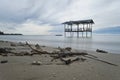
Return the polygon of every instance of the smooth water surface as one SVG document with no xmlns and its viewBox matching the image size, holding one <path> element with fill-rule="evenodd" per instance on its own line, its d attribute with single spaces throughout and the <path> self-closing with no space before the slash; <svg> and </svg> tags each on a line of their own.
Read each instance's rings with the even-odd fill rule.
<svg viewBox="0 0 120 80">
<path fill-rule="evenodd" d="M 70 38 L 72 37 L 56 36 L 51 36 L 35 35 L 0 35 L 0 40 L 10 41 L 21 42 L 26 42 L 26 41 L 32 44 L 37 44 L 37 43 L 41 45 L 51 46 L 56 47 L 60 46 L 63 47 L 68 47 L 68 46 L 76 49 L 91 50 L 101 49 L 106 50 L 112 53 L 119 53 L 120 51 L 120 35 L 93 35 L 92 38 L 80 38 L 82 37 L 78 38 L 76 37 Z"/>
</svg>

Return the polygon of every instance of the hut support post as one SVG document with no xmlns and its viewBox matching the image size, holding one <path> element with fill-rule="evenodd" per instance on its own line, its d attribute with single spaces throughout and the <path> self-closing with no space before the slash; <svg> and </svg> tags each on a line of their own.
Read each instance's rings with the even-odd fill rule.
<svg viewBox="0 0 120 80">
<path fill-rule="evenodd" d="M 66 24 L 64 24 L 64 35 L 66 38 Z"/>
<path fill-rule="evenodd" d="M 84 30 L 84 25 L 83 23 L 82 33 L 82 37 L 84 37 L 84 33 L 85 29 Z"/>
<path fill-rule="evenodd" d="M 91 34 L 91 38 L 92 36 L 92 24 L 90 24 L 90 26 L 91 30 L 90 28 Z"/>
<path fill-rule="evenodd" d="M 88 37 L 88 24 L 86 24 L 86 37 Z"/>
<path fill-rule="evenodd" d="M 72 35 L 72 23 L 70 26 L 70 35 L 72 38 L 73 33 Z"/>
<path fill-rule="evenodd" d="M 77 37 L 79 37 L 79 24 L 77 24 Z"/>
</svg>

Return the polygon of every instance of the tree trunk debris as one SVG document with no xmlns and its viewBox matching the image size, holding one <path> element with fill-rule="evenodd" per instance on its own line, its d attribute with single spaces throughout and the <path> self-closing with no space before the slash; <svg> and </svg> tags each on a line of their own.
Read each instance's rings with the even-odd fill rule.
<svg viewBox="0 0 120 80">
<path fill-rule="evenodd" d="M 96 49 L 96 52 L 105 53 L 109 53 L 107 51 L 101 50 L 100 49 Z"/>
<path fill-rule="evenodd" d="M 58 51 L 54 51 L 51 53 L 46 51 L 40 50 L 40 51 L 31 47 L 31 45 L 26 42 L 26 43 L 32 50 L 33 51 L 37 52 L 39 54 L 46 54 L 50 55 L 50 57 L 54 58 L 50 61 L 55 61 L 53 60 L 58 59 L 65 63 L 67 65 L 68 65 L 76 61 L 82 60 L 80 61 L 84 61 L 87 59 L 76 57 L 78 58 L 72 59 L 74 60 L 70 59 L 63 59 L 66 58 L 74 56 L 81 56 L 85 57 L 98 61 L 111 65 L 115 66 L 119 66 L 118 65 L 102 60 L 98 59 L 98 57 L 87 53 L 85 52 L 71 52 L 72 48 L 68 47 L 64 48 L 59 48 L 61 47 L 57 48 L 60 50 Z M 102 52 L 104 52 L 103 50 Z"/>
<path fill-rule="evenodd" d="M 99 61 L 110 65 L 117 66 L 118 66 L 118 65 L 105 61 L 97 58 L 93 58 L 88 56 L 83 56 L 85 57 L 96 60 L 97 61 Z"/>
</svg>

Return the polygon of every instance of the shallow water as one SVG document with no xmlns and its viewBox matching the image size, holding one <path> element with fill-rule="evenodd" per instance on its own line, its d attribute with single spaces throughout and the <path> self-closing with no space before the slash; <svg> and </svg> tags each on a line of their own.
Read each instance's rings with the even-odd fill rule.
<svg viewBox="0 0 120 80">
<path fill-rule="evenodd" d="M 86 50 L 87 49 L 91 50 L 102 49 L 112 53 L 116 53 L 120 54 L 120 35 L 99 35 L 95 34 L 91 37 L 93 38 L 83 38 L 79 37 L 81 38 L 74 37 L 70 38 L 72 37 L 57 36 L 53 36 L 39 35 L 0 35 L 0 40 L 10 41 L 21 42 L 26 42 L 26 41 L 32 44 L 37 44 L 37 43 L 41 45 L 51 46 L 55 47 L 62 46 L 60 47 L 65 47 L 69 46 L 76 49 L 82 49 Z"/>
</svg>

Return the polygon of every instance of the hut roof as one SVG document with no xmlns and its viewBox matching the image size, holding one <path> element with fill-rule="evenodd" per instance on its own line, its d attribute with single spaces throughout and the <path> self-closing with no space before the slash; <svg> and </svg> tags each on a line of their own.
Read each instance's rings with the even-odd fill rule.
<svg viewBox="0 0 120 80">
<path fill-rule="evenodd" d="M 88 23 L 94 24 L 94 21 L 91 19 L 87 19 L 89 20 L 84 20 L 72 21 L 68 21 L 61 24 L 65 24 L 70 25 L 75 24 L 90 24 Z"/>
</svg>

